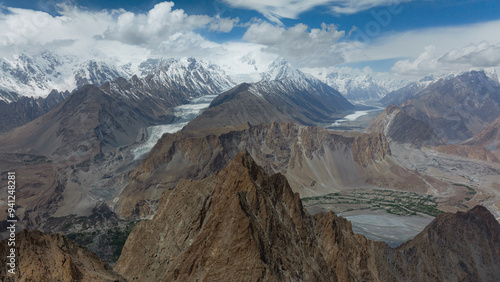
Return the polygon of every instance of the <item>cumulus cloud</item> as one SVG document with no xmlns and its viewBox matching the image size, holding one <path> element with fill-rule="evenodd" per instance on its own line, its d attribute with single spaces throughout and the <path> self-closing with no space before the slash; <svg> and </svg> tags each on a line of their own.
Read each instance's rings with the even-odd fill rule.
<svg viewBox="0 0 500 282">
<path fill-rule="evenodd" d="M 104 33 L 102 39 L 115 40 L 134 45 L 158 45 L 165 39 L 180 32 L 188 32 L 205 26 L 212 21 L 211 17 L 203 15 L 188 15 L 181 9 L 172 10 L 174 2 L 163 2 L 155 5 L 147 14 L 136 14 L 124 11 L 118 16 L 116 22 L 112 23 Z"/>
<path fill-rule="evenodd" d="M 91 40 L 94 35 L 104 31 L 106 27 L 112 20 L 112 15 L 104 12 L 88 12 L 64 6 L 60 16 L 52 16 L 44 12 L 25 9 L 11 8 L 7 8 L 8 13 L 0 14 L 0 25 L 3 27 L 0 31 L 0 45 L 5 46 L 15 46 L 33 44 L 38 44 L 42 45 L 59 40 Z"/>
<path fill-rule="evenodd" d="M 405 75 L 411 75 L 420 76 L 435 73 L 440 73 L 465 70 L 473 68 L 479 68 L 500 67 L 500 45 L 491 44 L 486 41 L 476 44 L 471 44 L 458 49 L 453 49 L 443 54 L 437 54 L 435 46 L 428 46 L 415 60 L 402 60 L 395 63 L 391 70 L 395 73 Z"/>
<path fill-rule="evenodd" d="M 280 18 L 286 18 L 295 19 L 302 13 L 319 6 L 328 6 L 334 13 L 341 14 L 352 14 L 378 6 L 399 4 L 401 2 L 407 2 L 412 0 L 341 0 L 311 0 L 307 1 L 287 0 L 276 0 L 272 1 L 266 0 L 221 0 L 231 6 L 237 8 L 250 9 L 258 11 L 269 20 L 276 23 L 281 24 Z"/>
<path fill-rule="evenodd" d="M 50 48 L 53 52 L 66 51 L 79 56 L 100 56 L 105 54 L 125 58 L 130 51 L 136 56 L 143 53 L 142 57 L 164 52 L 164 55 L 177 54 L 181 56 L 184 50 L 186 55 L 192 55 L 194 49 L 202 52 L 204 48 L 212 48 L 212 43 L 200 36 L 197 32 L 202 29 L 214 32 L 229 32 L 239 20 L 203 15 L 189 15 L 181 9 L 174 9 L 174 2 L 163 2 L 156 5 L 150 10 L 145 13 L 133 13 L 122 9 L 95 11 L 80 8 L 76 6 L 67 4 L 59 5 L 58 15 L 54 16 L 44 12 L 17 8 L 5 8 L 4 13 L 0 12 L 0 56 L 7 56 L 14 52 L 31 52 Z"/>
<path fill-rule="evenodd" d="M 298 24 L 290 28 L 286 28 L 274 25 L 267 22 L 251 24 L 242 38 L 249 42 L 260 44 L 264 46 L 264 51 L 280 55 L 299 67 L 306 66 L 313 66 L 318 67 L 341 63 L 344 61 L 342 49 L 346 43 L 339 43 L 338 40 L 345 35 L 345 31 L 340 31 L 333 25 L 327 25 L 323 23 L 320 29 L 313 28 L 309 30 L 308 26 L 304 24 Z"/>
<path fill-rule="evenodd" d="M 500 65 L 500 45 L 491 45 L 489 42 L 485 41 L 475 45 L 473 44 L 460 49 L 454 49 L 450 51 L 438 59 L 438 62 L 444 64 L 456 64 L 465 65 L 473 67 L 495 67 Z"/>
</svg>

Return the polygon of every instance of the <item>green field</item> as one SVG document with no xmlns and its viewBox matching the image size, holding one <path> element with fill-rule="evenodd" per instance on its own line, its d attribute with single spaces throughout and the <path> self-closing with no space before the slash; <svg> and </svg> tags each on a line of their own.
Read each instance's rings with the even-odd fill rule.
<svg viewBox="0 0 500 282">
<path fill-rule="evenodd" d="M 346 191 L 315 197 L 302 198 L 303 206 L 309 209 L 316 208 L 326 210 L 332 210 L 336 213 L 348 212 L 358 210 L 384 210 L 389 213 L 399 215 L 403 215 L 407 216 L 419 213 L 426 214 L 434 217 L 444 212 L 436 208 L 437 204 L 436 199 L 429 195 L 410 192 L 387 190 L 372 189 L 368 190 L 356 190 Z"/>
</svg>

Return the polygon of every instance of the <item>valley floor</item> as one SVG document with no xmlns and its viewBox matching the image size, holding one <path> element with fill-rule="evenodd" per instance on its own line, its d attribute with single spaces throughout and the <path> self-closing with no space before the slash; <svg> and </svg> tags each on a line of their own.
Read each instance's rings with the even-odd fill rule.
<svg viewBox="0 0 500 282">
<path fill-rule="evenodd" d="M 391 142 L 391 152 L 403 167 L 410 169 L 437 179 L 449 184 L 445 190 L 431 188 L 430 194 L 415 193 L 378 189 L 366 189 L 354 190 L 317 197 L 302 198 L 304 205 L 310 213 L 326 212 L 331 210 L 351 221 L 354 232 L 365 235 L 369 239 L 384 241 L 394 247 L 412 238 L 424 229 L 427 224 L 440 213 L 447 212 L 466 211 L 479 204 L 484 205 L 500 223 L 500 164 L 473 160 L 447 155 L 426 147 L 419 149 Z M 331 125 L 325 127 L 332 130 L 364 132 L 369 123 L 383 110 L 378 104 L 373 104 L 376 110 L 359 111 L 342 119 Z"/>
</svg>

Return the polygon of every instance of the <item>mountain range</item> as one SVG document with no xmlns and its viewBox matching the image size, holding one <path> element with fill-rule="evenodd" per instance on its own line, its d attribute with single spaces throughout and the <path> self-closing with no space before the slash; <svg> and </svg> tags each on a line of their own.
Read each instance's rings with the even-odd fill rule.
<svg viewBox="0 0 500 282">
<path fill-rule="evenodd" d="M 413 83 L 384 97 L 380 102 L 384 104 L 397 104 L 405 114 L 426 124 L 436 136 L 448 143 L 452 144 L 464 141 L 477 134 L 495 120 L 500 114 L 500 84 L 495 76 L 485 71 L 470 71 L 429 82 L 430 80 Z M 405 130 L 402 126 L 399 130 Z"/>
<path fill-rule="evenodd" d="M 486 208 L 478 206 L 466 212 L 444 213 L 435 207 L 447 206 L 462 212 L 467 201 L 489 204 L 488 192 L 440 174 L 441 154 L 455 154 L 464 158 L 497 163 L 500 104 L 500 83 L 485 71 L 473 71 L 409 85 L 399 92 L 406 100 L 386 108 L 367 128 L 367 133 L 332 131 L 322 128 L 358 109 L 336 90 L 322 81 L 295 68 L 283 59 L 275 60 L 257 82 L 236 84 L 219 66 L 194 59 L 150 59 L 133 68 L 94 61 L 83 62 L 42 53 L 38 57 L 22 56 L 3 61 L 5 72 L 0 81 L 11 82 L 0 105 L 6 114 L 0 120 L 5 132 L 0 133 L 0 171 L 13 171 L 22 176 L 17 183 L 17 213 L 22 228 L 64 233 L 69 237 L 24 231 L 19 237 L 22 270 L 17 278 L 29 280 L 205 280 L 225 279 L 230 275 L 237 280 L 319 280 L 323 281 L 366 280 L 492 280 L 500 275 L 500 225 Z M 425 201 L 415 202 L 422 212 L 432 210 L 435 220 L 412 240 L 395 249 L 353 233 L 351 222 L 331 212 L 308 215 L 300 198 L 309 197 L 320 201 L 334 199 L 345 200 L 343 193 L 353 191 L 359 209 L 391 213 L 399 203 L 396 194 L 404 194 L 404 202 L 425 197 Z M 178 122 L 180 118 L 173 108 L 205 95 L 217 96 L 204 111 L 178 132 L 164 134 L 143 160 L 132 153 L 152 135 L 150 127 Z M 411 161 L 419 162 L 412 153 L 432 153 L 433 175 L 402 159 L 400 150 L 407 150 Z M 53 91 L 45 98 L 24 97 L 25 93 L 44 93 L 57 82 L 75 87 L 72 93 Z M 352 100 L 378 99 L 382 94 L 373 90 L 380 84 L 368 82 L 362 93 L 353 94 Z M 362 206 L 363 191 L 385 191 L 390 196 L 370 198 L 370 206 Z M 119 257 L 114 269 L 71 240 L 82 243 L 112 264 Z M 483 168 L 494 174 L 495 163 Z M 380 203 L 390 207 L 382 211 Z"/>
<path fill-rule="evenodd" d="M 500 225 L 485 208 L 479 206 L 466 213 L 444 214 L 437 218 L 413 240 L 394 250 L 382 242 L 367 240 L 364 236 L 353 233 L 349 222 L 331 212 L 311 216 L 303 208 L 299 195 L 293 193 L 285 177 L 279 173 L 270 176 L 254 162 L 246 151 L 239 154 L 223 169 L 202 180 L 183 180 L 172 190 L 167 190 L 163 195 L 153 220 L 141 222 L 129 236 L 115 270 L 129 280 L 137 279 L 178 281 L 201 280 L 225 280 L 230 273 L 232 280 L 257 281 L 297 281 L 306 280 L 329 281 L 360 281 L 445 280 L 493 280 L 499 276 L 500 254 Z"/>
<path fill-rule="evenodd" d="M 261 81 L 249 84 L 243 83 L 220 95 L 212 101 L 211 106 L 192 122 L 185 127 L 185 131 L 208 130 L 214 127 L 236 126 L 248 122 L 255 124 L 266 122 L 296 122 L 300 124 L 308 125 L 332 122 L 335 119 L 343 116 L 347 113 L 354 110 L 354 106 L 345 99 L 340 93 L 319 80 L 296 69 L 283 59 L 278 59 L 271 64 L 269 70 L 261 75 Z"/>
<path fill-rule="evenodd" d="M 308 215 L 297 193 L 293 193 L 285 177 L 279 173 L 269 176 L 245 151 L 240 153 L 223 169 L 203 180 L 181 180 L 174 190 L 167 190 L 163 195 L 157 212 L 152 220 L 140 222 L 129 236 L 114 270 L 94 254 L 60 235 L 45 235 L 37 231 L 19 233 L 17 243 L 18 271 L 16 275 L 7 277 L 7 281 L 24 280 L 94 280 L 105 281 L 160 280 L 164 281 L 227 280 L 258 281 L 307 280 L 336 281 L 392 281 L 415 280 L 494 281 L 500 274 L 500 225 L 484 207 L 478 206 L 467 212 L 445 213 L 435 219 L 413 239 L 396 248 L 389 247 L 386 243 L 369 240 L 362 235 L 353 233 L 351 223 L 332 212 Z M 3 240 L 0 260 L 6 265 L 7 240 Z M 5 277 L 5 268 L 0 272 Z"/>
<path fill-rule="evenodd" d="M 21 96 L 25 96 L 46 97 L 52 90 L 65 91 L 71 91 L 87 84 L 101 85 L 105 82 L 114 80 L 119 77 L 129 77 L 130 75 L 124 66 L 120 67 L 115 66 L 112 61 L 106 62 L 98 60 L 81 60 L 76 57 L 72 56 L 57 55 L 49 51 L 44 51 L 34 54 L 22 53 L 0 59 L 0 87 L 7 91 L 16 93 Z"/>
<path fill-rule="evenodd" d="M 322 80 L 330 86 L 338 91 L 350 101 L 365 101 L 369 100 L 374 101 L 378 100 L 384 97 L 389 93 L 407 85 L 407 80 L 398 80 L 385 77 L 383 78 L 379 78 L 373 75 L 365 73 L 351 73 L 333 72 L 327 74 Z"/>
<path fill-rule="evenodd" d="M 242 150 L 247 150 L 269 174 L 280 173 L 286 176 L 294 192 L 300 193 L 301 197 L 324 195 L 349 189 L 382 185 L 396 189 L 425 192 L 429 189 L 443 189 L 447 186 L 434 179 L 423 176 L 416 172 L 402 168 L 392 156 L 388 143 L 383 135 L 373 134 L 333 132 L 317 127 L 311 127 L 294 124 L 265 123 L 256 125 L 245 124 L 238 127 L 230 127 L 194 136 L 189 132 L 182 131 L 174 134 L 165 134 L 141 163 L 130 175 L 130 180 L 121 194 L 114 208 L 122 216 L 128 218 L 147 218 L 153 214 L 163 191 L 174 188 L 180 179 L 203 179 L 223 168 Z M 433 183 L 431 188 L 428 183 Z"/>
</svg>

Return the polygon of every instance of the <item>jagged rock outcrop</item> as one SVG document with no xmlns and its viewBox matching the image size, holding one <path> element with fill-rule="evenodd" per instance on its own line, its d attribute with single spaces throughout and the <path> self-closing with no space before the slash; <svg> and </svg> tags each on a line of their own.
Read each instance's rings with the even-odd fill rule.
<svg viewBox="0 0 500 282">
<path fill-rule="evenodd" d="M 115 272 L 110 266 L 100 259 L 97 255 L 59 234 L 46 235 L 39 231 L 28 231 L 24 230 L 16 235 L 15 245 L 16 253 L 16 266 L 15 275 L 7 273 L 7 256 L 10 255 L 8 241 L 4 239 L 0 244 L 0 261 L 3 266 L 0 270 L 0 277 L 2 277 L 2 281 L 110 281 L 127 281 Z"/>
<path fill-rule="evenodd" d="M 477 206 L 468 212 L 446 213 L 440 215 L 412 240 L 402 245 L 385 256 L 385 261 L 393 266 L 389 268 L 392 274 L 380 273 L 384 275 L 394 275 L 396 281 L 444 281 L 496 281 L 500 275 L 500 226 L 491 213 L 484 206 Z"/>
<path fill-rule="evenodd" d="M 226 168 L 203 180 L 181 180 L 175 189 L 166 191 L 161 200 L 158 211 L 152 220 L 139 223 L 129 236 L 120 258 L 114 268 L 119 273 L 129 280 L 174 281 L 210 280 L 215 281 L 393 281 L 415 280 L 424 281 L 452 279 L 456 281 L 493 280 L 500 275 L 500 226 L 485 208 L 477 207 L 467 213 L 447 214 L 441 215 L 413 240 L 394 250 L 384 243 L 368 240 L 362 235 L 354 234 L 348 221 L 331 213 L 309 216 L 303 208 L 298 194 L 293 193 L 285 177 L 280 174 L 270 176 L 254 162 L 247 151 L 237 155 Z"/>
<path fill-rule="evenodd" d="M 423 176 L 415 172 L 402 168 L 392 156 L 387 140 L 380 134 L 373 134 L 334 132 L 318 127 L 303 126 L 295 124 L 274 124 L 244 125 L 240 129 L 231 128 L 222 133 L 218 132 L 199 136 L 192 136 L 185 132 L 164 135 L 138 167 L 130 175 L 130 181 L 120 195 L 115 207 L 116 211 L 123 216 L 148 216 L 153 214 L 159 199 L 164 190 L 174 188 L 180 179 L 202 179 L 223 168 L 242 150 L 248 150 L 258 164 L 271 174 L 279 172 L 286 176 L 294 192 L 299 192 L 302 197 L 322 195 L 347 189 L 373 185 L 379 185 L 418 192 L 426 192 L 429 188 L 425 181 L 430 182 L 438 189 L 442 185 L 437 181 L 427 178 L 423 181 Z"/>
<path fill-rule="evenodd" d="M 420 147 L 423 145 L 438 145 L 444 143 L 437 137 L 432 128 L 423 122 L 412 117 L 405 113 L 400 107 L 393 105 L 388 107 L 380 114 L 376 118 L 372 120 L 366 130 L 369 133 L 382 133 L 387 137 L 389 141 L 394 141 L 400 143 L 410 144 L 415 147 Z"/>
</svg>

